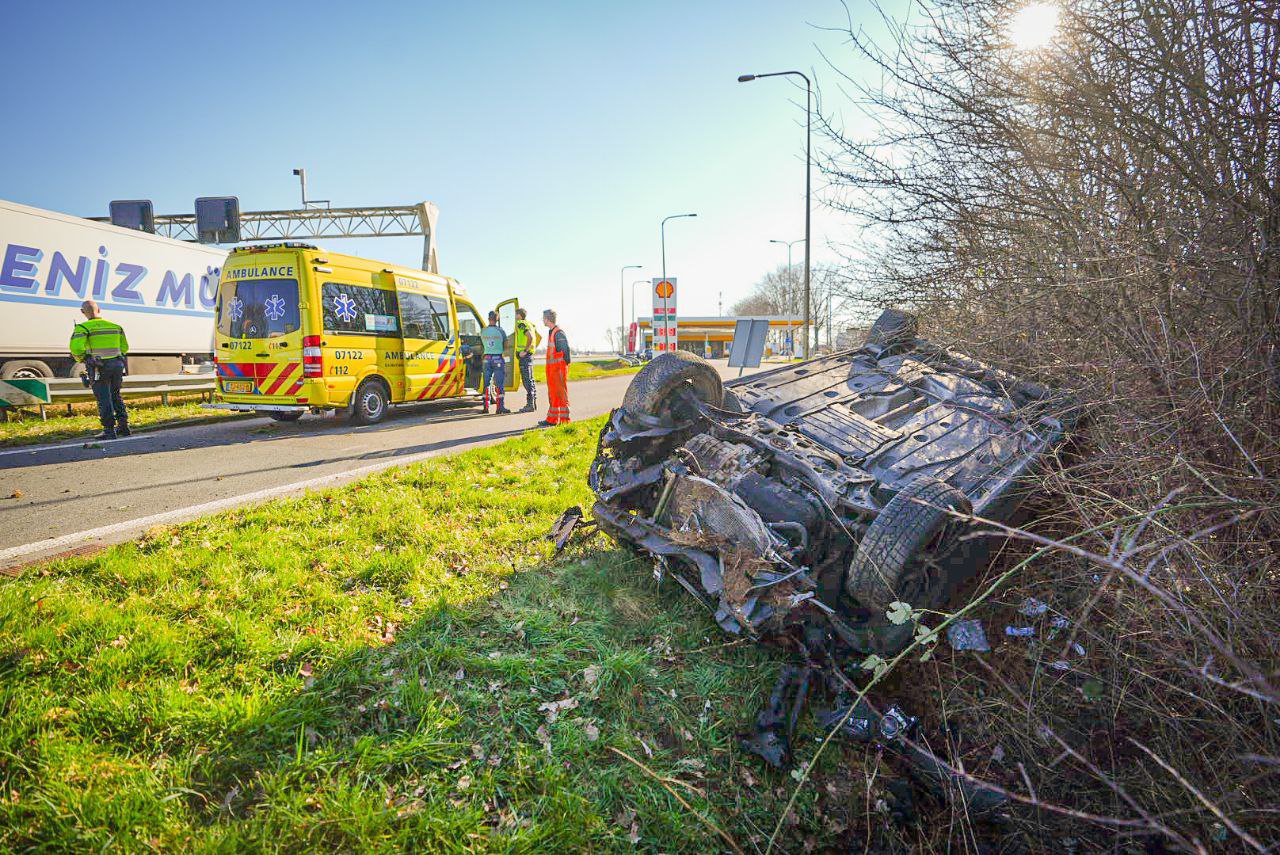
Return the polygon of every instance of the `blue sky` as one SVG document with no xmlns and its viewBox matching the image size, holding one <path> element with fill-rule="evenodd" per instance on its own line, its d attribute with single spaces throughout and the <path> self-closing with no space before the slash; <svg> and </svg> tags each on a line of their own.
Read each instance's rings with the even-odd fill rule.
<svg viewBox="0 0 1280 855">
<path fill-rule="evenodd" d="M 604 344 L 606 327 L 619 323 L 619 266 L 643 263 L 625 282 L 659 273 L 659 220 L 669 213 L 698 212 L 698 219 L 668 223 L 668 274 L 679 277 L 682 314 L 714 314 L 721 293 L 726 308 L 786 255 L 768 240 L 803 236 L 803 91 L 780 79 L 737 84 L 738 73 L 813 69 L 829 100 L 839 93 L 819 51 L 848 60 L 841 36 L 819 28 L 844 24 L 845 8 L 835 0 L 804 2 L 487 3 L 11 4 L 7 10 L 0 73 L 10 117 L 0 141 L 0 198 L 74 214 L 105 215 L 111 198 L 153 198 L 158 213 L 189 212 L 197 195 L 239 195 L 243 210 L 293 207 L 299 200 L 292 167 L 307 168 L 310 195 L 339 205 L 437 203 L 441 271 L 464 281 L 482 306 L 514 293 L 535 310 L 554 305 L 581 346 Z M 416 266 L 422 254 L 418 238 L 325 242 L 330 249 Z M 814 203 L 814 258 L 833 260 L 827 242 L 852 240 L 847 224 Z M 850 0 L 850 13 L 874 28 L 877 18 L 868 6 Z"/>
</svg>

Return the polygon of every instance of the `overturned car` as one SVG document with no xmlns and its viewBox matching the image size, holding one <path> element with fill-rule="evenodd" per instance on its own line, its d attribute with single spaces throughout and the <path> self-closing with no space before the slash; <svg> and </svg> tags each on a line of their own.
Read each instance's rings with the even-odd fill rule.
<svg viewBox="0 0 1280 855">
<path fill-rule="evenodd" d="M 1027 477 L 1064 438 L 1064 399 L 1054 392 L 918 338 L 914 315 L 887 309 L 875 323 L 863 347 L 724 382 L 711 364 L 687 352 L 664 353 L 642 368 L 603 430 L 590 474 L 596 522 L 615 539 L 656 559 L 658 574 L 668 574 L 711 608 L 721 628 L 760 637 L 811 636 L 818 627 L 833 640 L 863 652 L 893 653 L 911 641 L 911 625 L 890 623 L 885 612 L 897 601 L 917 609 L 937 608 L 987 561 L 992 538 L 979 536 L 983 520 L 1008 521 L 1026 494 Z"/>
</svg>

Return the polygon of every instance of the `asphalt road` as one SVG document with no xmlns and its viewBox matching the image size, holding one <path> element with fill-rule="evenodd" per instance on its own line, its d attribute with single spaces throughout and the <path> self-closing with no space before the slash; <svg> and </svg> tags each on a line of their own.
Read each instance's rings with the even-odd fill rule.
<svg viewBox="0 0 1280 855">
<path fill-rule="evenodd" d="M 175 523 L 236 506 L 335 485 L 387 468 L 500 441 L 532 428 L 545 413 L 545 390 L 540 388 L 540 413 L 484 416 L 472 402 L 435 403 L 393 410 L 381 425 L 353 426 L 341 417 L 307 416 L 294 424 L 278 424 L 266 418 L 252 418 L 142 433 L 93 448 L 81 441 L 25 448 L 0 449 L 0 497 L 20 493 L 18 499 L 0 498 L 0 569 L 12 568 L 48 557 L 128 540 L 153 525 Z M 620 402 L 632 374 L 570 384 L 571 411 L 576 420 L 607 412 Z M 523 392 L 513 397 L 515 406 L 523 405 Z M 726 378 L 732 374 L 719 362 Z"/>
</svg>

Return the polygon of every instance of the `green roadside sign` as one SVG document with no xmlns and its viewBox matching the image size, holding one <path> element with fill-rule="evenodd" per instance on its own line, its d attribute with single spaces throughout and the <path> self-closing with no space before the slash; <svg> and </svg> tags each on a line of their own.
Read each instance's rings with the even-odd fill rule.
<svg viewBox="0 0 1280 855">
<path fill-rule="evenodd" d="M 10 407 L 31 406 L 50 403 L 51 397 L 47 381 L 40 379 L 10 379 L 0 381 L 0 407 Z"/>
</svg>

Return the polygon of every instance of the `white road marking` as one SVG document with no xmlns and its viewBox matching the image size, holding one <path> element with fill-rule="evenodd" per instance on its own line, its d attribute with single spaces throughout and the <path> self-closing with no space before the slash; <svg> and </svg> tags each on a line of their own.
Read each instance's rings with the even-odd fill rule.
<svg viewBox="0 0 1280 855">
<path fill-rule="evenodd" d="M 84 541 L 104 538 L 136 530 L 144 530 L 153 526 L 185 521 L 232 508 L 314 488 L 319 488 L 365 476 L 391 467 L 407 465 L 455 450 L 454 446 L 389 459 L 378 463 L 289 484 L 264 489 L 109 525 L 0 550 L 0 567 L 5 567 L 27 556 L 61 552 Z M 475 443 L 476 446 L 493 444 L 496 440 Z"/>
<path fill-rule="evenodd" d="M 0 450 L 0 456 L 39 452 L 50 450 L 82 448 L 87 445 L 98 445 L 105 446 L 109 444 L 128 442 L 158 435 L 156 432 L 133 433 L 127 437 L 120 437 L 110 440 L 98 440 L 90 437 L 63 443 L 16 447 L 10 449 Z"/>
</svg>

